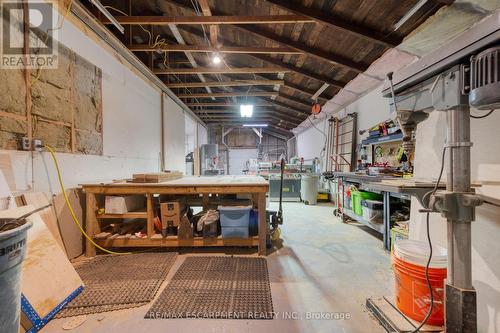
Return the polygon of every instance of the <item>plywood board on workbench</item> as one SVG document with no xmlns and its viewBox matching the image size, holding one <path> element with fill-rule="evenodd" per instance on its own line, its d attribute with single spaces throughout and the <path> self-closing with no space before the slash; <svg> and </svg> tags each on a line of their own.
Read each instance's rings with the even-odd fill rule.
<svg viewBox="0 0 500 333">
<path fill-rule="evenodd" d="M 94 184 L 82 184 L 82 186 L 106 186 L 115 187 L 126 186 L 133 187 L 150 186 L 154 187 L 156 186 L 161 187 L 168 186 L 166 187 L 209 186 L 261 186 L 268 185 L 268 181 L 259 176 L 249 176 L 243 175 L 235 176 L 227 175 L 225 176 L 186 176 L 178 179 L 160 183 L 138 183 L 118 182 Z"/>
<path fill-rule="evenodd" d="M 67 258 L 64 252 L 52 235 L 39 215 L 35 213 L 28 218 L 34 225 L 28 230 L 26 258 L 23 263 L 22 274 L 22 292 L 39 316 L 43 318 L 77 289 L 83 284 L 82 281 Z M 0 218 L 14 218 L 19 217 L 33 210 L 34 206 L 26 206 L 2 211 L 0 211 Z"/>
</svg>

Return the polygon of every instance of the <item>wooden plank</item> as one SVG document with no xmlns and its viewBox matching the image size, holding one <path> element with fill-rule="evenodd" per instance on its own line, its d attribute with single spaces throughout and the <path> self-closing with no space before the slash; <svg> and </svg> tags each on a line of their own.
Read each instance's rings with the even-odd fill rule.
<svg viewBox="0 0 500 333">
<path fill-rule="evenodd" d="M 214 25 L 210 25 L 209 27 L 210 33 L 210 41 L 213 46 L 217 46 L 218 44 L 218 32 L 219 34 L 218 26 Z M 200 5 L 202 12 L 205 17 L 209 17 L 213 15 L 212 14 L 208 1 L 209 0 L 197 0 L 199 5 Z"/>
<path fill-rule="evenodd" d="M 289 72 L 289 70 L 279 67 L 253 67 L 231 68 L 208 68 L 198 67 L 196 68 L 184 68 L 156 70 L 153 72 L 156 74 L 162 74 L 166 75 L 173 74 L 234 74 L 270 73 L 274 73 Z"/>
<path fill-rule="evenodd" d="M 52 200 L 53 206 L 61 235 L 66 251 L 68 258 L 71 259 L 78 257 L 83 253 L 83 236 L 79 228 L 74 222 L 62 192 L 53 197 Z M 83 206 L 84 205 L 81 190 L 74 188 L 72 189 L 66 189 L 66 193 L 68 197 L 69 201 L 78 220 L 83 225 L 84 221 Z"/>
<path fill-rule="evenodd" d="M 1 153 L 0 156 L 0 170 L 3 174 L 8 185 L 10 191 L 12 192 L 16 190 L 16 184 L 10 156 L 8 153 Z"/>
<path fill-rule="evenodd" d="M 96 217 L 98 219 L 147 219 L 148 217 L 147 212 L 128 212 L 130 213 L 118 214 L 97 214 Z"/>
<path fill-rule="evenodd" d="M 358 25 L 326 12 L 309 7 L 300 6 L 287 0 L 268 0 L 266 1 L 295 14 L 302 15 L 314 20 L 315 22 L 323 24 L 335 29 L 343 31 L 358 37 L 387 47 L 393 47 L 399 45 L 403 39 L 393 36 L 390 37 L 385 35 L 370 28 Z"/>
<path fill-rule="evenodd" d="M 96 234 L 100 233 L 101 231 L 99 227 L 99 223 L 96 217 L 96 212 L 98 208 L 97 205 L 96 194 L 86 191 L 86 232 L 89 237 L 93 237 Z M 96 254 L 96 250 L 93 244 L 88 240 L 86 240 L 85 253 L 87 257 L 94 257 Z"/>
<path fill-rule="evenodd" d="M 259 235 L 259 246 L 258 244 L 259 255 L 266 255 L 266 242 L 267 232 L 266 209 L 266 193 L 258 193 L 258 200 L 257 204 L 258 212 Z"/>
<path fill-rule="evenodd" d="M 185 104 L 189 107 L 236 107 L 240 107 L 241 103 L 225 102 L 195 102 L 193 103 L 187 103 Z M 262 102 L 256 102 L 252 103 L 254 107 L 265 106 L 272 106 L 272 103 Z"/>
<path fill-rule="evenodd" d="M 247 46 L 217 47 L 205 45 L 194 45 L 172 44 L 164 44 L 156 46 L 152 45 L 137 44 L 127 45 L 127 46 L 131 51 L 142 52 L 164 52 L 162 51 L 171 52 L 188 52 L 211 53 L 249 54 L 302 54 L 302 52 L 286 47 L 249 47 Z"/>
<path fill-rule="evenodd" d="M 173 172 L 161 172 L 151 173 L 133 174 L 132 182 L 137 183 L 158 183 L 177 179 L 182 178 L 183 174 L 181 172 L 175 171 L 171 171 Z"/>
<path fill-rule="evenodd" d="M 167 87 L 172 88 L 192 88 L 209 86 L 210 87 L 231 87 L 246 86 L 269 85 L 283 85 L 285 81 L 281 80 L 236 80 L 232 81 L 224 81 L 196 82 L 174 83 L 167 84 Z"/>
<path fill-rule="evenodd" d="M 115 18 L 121 25 L 167 25 L 171 24 L 180 25 L 211 25 L 256 24 L 280 24 L 309 23 L 315 22 L 314 20 L 301 15 L 258 15 L 254 16 L 236 15 L 219 15 L 217 16 L 115 16 Z M 105 24 L 112 24 L 107 18 L 103 17 L 100 21 Z"/>
<path fill-rule="evenodd" d="M 65 247 L 63 240 L 61 236 L 60 227 L 57 219 L 56 214 L 54 207 L 48 207 L 38 213 L 46 225 L 48 229 L 63 251 L 66 252 Z M 40 192 L 32 192 L 28 193 L 23 193 L 22 198 L 24 205 L 30 205 L 35 208 L 39 208 L 47 205 L 52 203 L 52 199 L 48 193 Z"/>
<path fill-rule="evenodd" d="M 28 218 L 34 225 L 28 230 L 27 243 L 27 254 L 22 266 L 21 291 L 30 303 L 33 308 L 40 317 L 45 317 L 77 289 L 83 285 L 82 281 L 67 258 L 66 255 L 48 229 L 39 214 L 35 213 Z M 0 212 L 0 217 L 5 218 L 15 218 L 23 215 L 33 210 L 34 206 L 26 206 Z"/>
<path fill-rule="evenodd" d="M 258 96 L 269 97 L 278 96 L 278 92 L 271 92 L 263 91 L 261 92 L 240 92 L 218 93 L 195 93 L 181 94 L 177 94 L 178 99 L 179 98 L 207 98 L 214 97 L 218 98 L 233 97 L 244 96 L 253 97 Z"/>
<path fill-rule="evenodd" d="M 205 238 L 199 237 L 195 237 L 191 239 L 184 239 L 180 240 L 175 237 L 170 236 L 168 237 L 161 237 L 161 235 L 155 234 L 148 238 L 137 238 L 131 237 L 128 239 L 115 237 L 117 238 L 95 239 L 95 242 L 99 245 L 105 247 L 205 247 L 238 246 L 259 246 L 259 237 L 257 236 L 244 239 L 242 238 L 238 238 L 224 239 L 220 237 L 209 237 Z"/>
<path fill-rule="evenodd" d="M 152 194 L 148 194 L 147 197 L 147 233 L 148 237 L 150 237 L 155 234 L 154 229 L 154 218 L 155 216 L 154 211 L 153 198 Z"/>
</svg>

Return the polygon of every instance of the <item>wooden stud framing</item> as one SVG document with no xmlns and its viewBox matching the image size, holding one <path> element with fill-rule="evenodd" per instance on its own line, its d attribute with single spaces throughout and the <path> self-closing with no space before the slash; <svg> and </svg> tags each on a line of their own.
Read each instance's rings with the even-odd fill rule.
<svg viewBox="0 0 500 333">
<path fill-rule="evenodd" d="M 248 24 L 280 24 L 311 23 L 315 20 L 299 15 L 274 15 L 252 16 L 245 16 L 228 15 L 224 16 L 115 16 L 115 19 L 122 25 L 167 25 L 171 24 L 180 25 L 225 25 Z M 112 24 L 107 18 L 102 18 L 101 22 L 105 24 Z"/>
</svg>

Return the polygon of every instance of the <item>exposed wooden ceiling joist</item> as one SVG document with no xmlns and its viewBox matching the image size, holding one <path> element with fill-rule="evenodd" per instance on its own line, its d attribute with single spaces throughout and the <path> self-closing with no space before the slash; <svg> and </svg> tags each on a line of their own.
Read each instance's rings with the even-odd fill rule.
<svg viewBox="0 0 500 333">
<path fill-rule="evenodd" d="M 199 82 L 173 83 L 167 84 L 167 87 L 172 88 L 193 88 L 209 86 L 212 87 L 229 87 L 250 86 L 254 86 L 277 85 L 283 85 L 285 81 L 281 80 L 235 80 L 233 81 L 221 81 Z"/>
<path fill-rule="evenodd" d="M 304 44 L 268 31 L 251 25 L 232 25 L 239 29 L 278 43 L 282 45 L 288 46 L 305 53 L 306 54 L 343 67 L 358 73 L 364 72 L 368 67 L 367 65 L 358 63 L 350 59 L 313 47 L 308 46 Z M 184 2 L 177 0 L 166 0 L 173 5 L 186 9 L 184 10 L 194 11 L 191 7 Z M 224 15 L 226 14 L 213 10 L 212 15 Z"/>
<path fill-rule="evenodd" d="M 200 103 L 187 103 L 185 104 L 189 107 L 238 107 L 242 104 L 240 103 L 226 102 L 210 102 L 204 103 L 206 102 L 202 102 Z M 272 106 L 274 104 L 270 103 L 263 103 L 259 102 L 259 103 L 252 102 L 252 104 L 255 107 L 263 106 L 262 107 L 268 106 Z"/>
<path fill-rule="evenodd" d="M 266 55 L 258 54 L 247 54 L 250 56 L 270 64 L 283 68 L 287 70 L 318 81 L 325 83 L 327 83 L 333 87 L 342 88 L 347 84 L 340 81 L 335 80 L 330 77 L 318 74 L 312 72 L 295 66 L 281 61 L 275 58 Z M 188 32 L 201 38 L 203 38 L 203 35 L 196 31 L 191 30 L 181 26 L 180 28 Z M 228 40 L 223 40 L 224 45 L 234 47 L 239 45 L 234 43 L 230 43 Z"/>
<path fill-rule="evenodd" d="M 403 39 L 393 36 L 389 37 L 370 28 L 355 24 L 347 21 L 339 17 L 334 16 L 329 13 L 327 14 L 319 10 L 312 8 L 303 6 L 296 1 L 286 0 L 266 0 L 266 1 L 290 12 L 310 18 L 319 23 L 324 24 L 335 29 L 339 29 L 345 32 L 355 35 L 368 41 L 383 45 L 387 47 L 393 47 L 399 45 Z"/>
<path fill-rule="evenodd" d="M 236 54 L 240 53 L 247 54 L 301 54 L 301 52 L 291 48 L 285 47 L 254 47 L 232 46 L 215 47 L 204 45 L 184 45 L 164 44 L 156 46 L 136 44 L 127 46 L 131 51 L 150 52 L 166 51 L 171 52 L 193 52 L 224 53 L 232 53 Z"/>
<path fill-rule="evenodd" d="M 245 96 L 252 97 L 261 96 L 268 97 L 277 96 L 279 92 L 269 92 L 265 91 L 263 92 L 236 92 L 214 93 L 196 93 L 182 94 L 178 94 L 176 95 L 180 98 L 207 98 L 214 97 L 219 98 L 232 97 Z"/>
<path fill-rule="evenodd" d="M 272 114 L 277 116 L 284 117 L 289 120 L 291 120 L 299 124 L 306 119 L 303 117 L 299 118 L 292 116 L 287 112 L 281 111 L 274 109 L 267 109 L 265 110 L 260 110 L 255 112 L 255 115 L 258 116 L 263 113 Z M 239 111 L 235 110 L 197 110 L 193 111 L 199 116 L 204 115 L 223 115 L 236 116 L 240 116 Z"/>
<path fill-rule="evenodd" d="M 311 47 L 305 44 L 276 34 L 263 29 L 248 25 L 238 25 L 237 28 L 244 31 L 252 33 L 283 45 L 291 47 L 306 54 L 327 62 L 335 64 L 358 73 L 364 72 L 368 67 L 367 65 L 361 64 L 347 58 L 317 48 Z"/>
<path fill-rule="evenodd" d="M 210 41 L 212 46 L 218 46 L 218 39 L 219 29 L 217 25 L 209 25 L 210 35 Z M 197 0 L 199 5 L 200 5 L 202 12 L 205 17 L 211 17 L 212 13 L 209 5 L 208 0 Z"/>
<path fill-rule="evenodd" d="M 252 122 L 258 121 L 275 120 L 282 123 L 286 123 L 295 126 L 299 124 L 298 122 L 292 122 L 288 120 L 282 119 L 278 117 L 272 115 L 266 114 L 262 114 L 259 116 L 253 116 L 252 118 L 248 118 L 248 120 L 241 120 L 242 118 L 238 115 L 231 116 L 227 115 L 228 116 L 208 115 L 210 116 L 199 114 L 198 116 L 202 118 L 204 120 L 211 120 L 209 119 L 216 120 L 233 120 L 239 121 L 243 123 Z"/>
<path fill-rule="evenodd" d="M 115 16 L 115 19 L 122 25 L 166 25 L 170 24 L 183 25 L 220 25 L 255 24 L 289 24 L 314 22 L 314 20 L 301 15 L 267 15 L 265 16 Z M 104 24 L 112 24 L 109 20 L 104 18 L 100 21 Z"/>
<path fill-rule="evenodd" d="M 196 67 L 198 68 L 175 68 L 159 70 L 154 71 L 155 74 L 206 74 L 229 74 L 262 73 L 275 73 L 285 72 L 289 71 L 283 68 L 269 67 L 255 67 L 233 68 L 218 68 L 214 67 L 208 68 Z"/>
</svg>

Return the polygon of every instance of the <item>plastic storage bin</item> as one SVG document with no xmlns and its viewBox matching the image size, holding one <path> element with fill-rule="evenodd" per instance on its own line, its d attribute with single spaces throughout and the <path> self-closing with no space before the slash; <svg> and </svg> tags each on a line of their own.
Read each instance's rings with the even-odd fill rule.
<svg viewBox="0 0 500 333">
<path fill-rule="evenodd" d="M 351 191 L 352 205 L 352 209 L 356 215 L 361 216 L 363 216 L 363 211 L 361 203 L 361 200 L 382 200 L 382 195 L 377 193 L 360 191 Z"/>
<path fill-rule="evenodd" d="M 376 200 L 372 200 L 366 199 L 368 200 L 363 200 L 361 201 L 363 217 L 365 220 L 376 223 L 382 223 L 383 221 L 383 202 L 381 201 Z"/>
<path fill-rule="evenodd" d="M 249 226 L 251 206 L 219 206 L 221 229 L 222 238 L 249 238 Z"/>
</svg>

